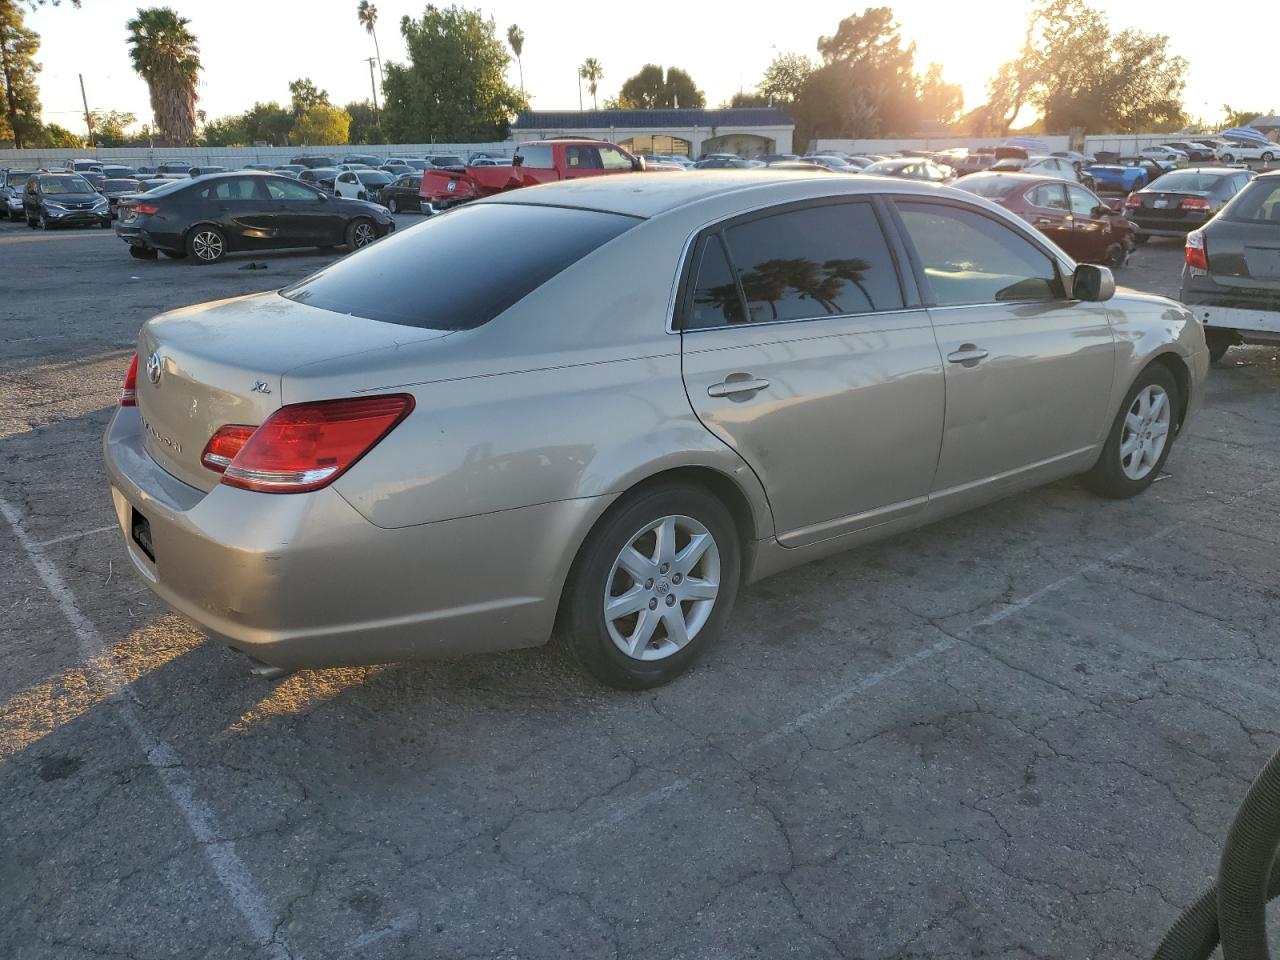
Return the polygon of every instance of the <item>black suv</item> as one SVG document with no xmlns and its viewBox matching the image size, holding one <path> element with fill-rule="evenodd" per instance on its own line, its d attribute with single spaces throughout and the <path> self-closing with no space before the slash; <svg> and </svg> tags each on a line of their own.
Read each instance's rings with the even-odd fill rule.
<svg viewBox="0 0 1280 960">
<path fill-rule="evenodd" d="M 109 203 L 82 175 L 71 173 L 43 173 L 29 177 L 24 192 L 24 216 L 29 227 L 47 229 L 55 226 L 70 225 L 112 227 L 112 216 Z"/>
</svg>

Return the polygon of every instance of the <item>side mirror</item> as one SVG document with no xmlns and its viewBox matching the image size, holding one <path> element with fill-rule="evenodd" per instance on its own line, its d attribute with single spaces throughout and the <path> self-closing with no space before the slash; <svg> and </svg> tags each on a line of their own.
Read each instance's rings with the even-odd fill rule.
<svg viewBox="0 0 1280 960">
<path fill-rule="evenodd" d="M 524 162 L 524 156 L 518 153 L 512 156 L 512 163 L 513 167 L 518 167 L 523 166 Z"/>
<path fill-rule="evenodd" d="M 1096 218 L 1109 216 L 1113 214 L 1114 212 L 1111 207 L 1104 205 L 1100 205 L 1093 207 L 1092 216 Z"/>
<path fill-rule="evenodd" d="M 1079 264 L 1073 276 L 1072 293 L 1074 299 L 1089 302 L 1103 302 L 1114 297 L 1116 287 L 1113 275 L 1109 268 L 1092 264 Z"/>
<path fill-rule="evenodd" d="M 321 202 L 328 202 L 330 198 L 328 194 L 324 192 L 320 192 L 318 197 Z"/>
<path fill-rule="evenodd" d="M 646 170 L 644 157 L 640 156 L 632 156 L 632 170 L 635 172 L 643 172 Z"/>
</svg>

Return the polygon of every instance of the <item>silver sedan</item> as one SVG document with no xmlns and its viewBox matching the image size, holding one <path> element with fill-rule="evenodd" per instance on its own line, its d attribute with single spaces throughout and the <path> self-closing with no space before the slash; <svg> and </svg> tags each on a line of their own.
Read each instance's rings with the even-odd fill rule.
<svg viewBox="0 0 1280 960">
<path fill-rule="evenodd" d="M 147 321 L 105 442 L 106 465 L 125 545 L 138 571 L 163 600 L 217 638 L 273 669 L 363 663 L 541 645 L 556 633 L 586 669 L 606 683 L 634 689 L 664 683 L 686 669 L 722 632 L 741 584 L 1072 474 L 1104 496 L 1131 497 L 1151 484 L 1202 396 L 1209 361 L 1201 325 L 1175 301 L 1116 291 L 1106 268 L 1076 264 L 1029 226 L 986 200 L 944 187 L 871 177 L 727 170 L 704 175 L 607 177 L 526 189 L 467 205 L 378 242 L 281 291 L 181 309 Z"/>
</svg>

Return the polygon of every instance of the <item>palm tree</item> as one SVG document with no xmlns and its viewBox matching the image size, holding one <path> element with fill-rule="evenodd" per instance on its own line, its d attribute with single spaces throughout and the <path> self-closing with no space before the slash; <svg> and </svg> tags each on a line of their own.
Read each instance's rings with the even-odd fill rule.
<svg viewBox="0 0 1280 960">
<path fill-rule="evenodd" d="M 189 144 L 194 138 L 196 119 L 197 82 L 201 66 L 196 38 L 187 28 L 190 21 L 169 7 L 139 8 L 137 17 L 127 22 L 133 68 L 147 83 L 156 127 L 162 138 L 174 144 Z"/>
<path fill-rule="evenodd" d="M 525 36 L 518 25 L 513 24 L 508 28 L 507 35 L 508 42 L 517 60 L 520 78 L 521 93 L 524 94 L 524 88 L 521 58 Z"/>
<path fill-rule="evenodd" d="M 596 98 L 599 80 L 603 78 L 603 69 L 599 61 L 593 57 L 588 57 L 579 69 L 580 77 L 588 82 L 588 89 L 593 99 L 593 109 L 598 109 Z"/>
<path fill-rule="evenodd" d="M 377 57 L 380 78 L 385 82 L 380 55 L 380 51 L 376 36 L 375 27 L 378 15 L 376 6 L 367 0 L 360 0 L 357 9 L 358 21 L 363 25 L 367 32 L 373 39 L 375 46 L 375 53 Z"/>
</svg>

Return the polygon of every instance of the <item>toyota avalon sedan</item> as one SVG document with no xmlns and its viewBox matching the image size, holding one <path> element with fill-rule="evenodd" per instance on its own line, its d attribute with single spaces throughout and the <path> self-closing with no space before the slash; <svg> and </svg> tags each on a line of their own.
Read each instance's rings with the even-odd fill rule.
<svg viewBox="0 0 1280 960">
<path fill-rule="evenodd" d="M 418 224 L 281 290 L 171 311 L 145 323 L 103 446 L 124 545 L 143 580 L 170 606 L 263 666 L 264 671 L 501 650 L 544 644 L 554 633 L 590 674 L 619 688 L 646 688 L 674 679 L 713 643 L 728 622 L 742 584 L 1072 474 L 1106 497 L 1133 497 L 1152 483 L 1202 397 L 1209 360 L 1201 324 L 1173 300 L 1116 291 L 1106 267 L 1076 264 L 1019 218 L 971 193 L 905 180 L 752 170 L 651 178 L 592 178 L 499 194 Z"/>
</svg>

